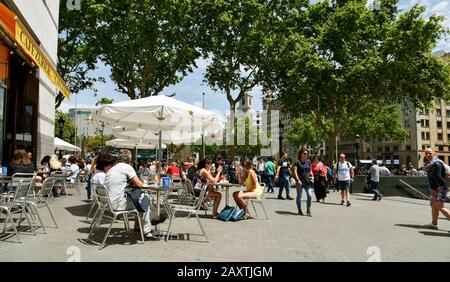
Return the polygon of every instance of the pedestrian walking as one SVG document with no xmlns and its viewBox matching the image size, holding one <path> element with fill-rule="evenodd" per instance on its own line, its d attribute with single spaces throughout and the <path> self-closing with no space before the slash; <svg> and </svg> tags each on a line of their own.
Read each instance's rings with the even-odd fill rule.
<svg viewBox="0 0 450 282">
<path fill-rule="evenodd" d="M 349 194 L 351 183 L 354 177 L 354 169 L 351 163 L 346 160 L 346 155 L 341 153 L 339 156 L 339 159 L 334 168 L 334 182 L 337 187 L 341 192 L 341 205 L 344 205 L 347 200 L 347 207 L 351 206 Z"/>
<path fill-rule="evenodd" d="M 266 165 L 266 172 L 268 189 L 267 192 L 270 193 L 274 193 L 274 183 L 275 169 L 275 165 L 273 162 L 273 157 L 269 157 L 267 162 Z"/>
<path fill-rule="evenodd" d="M 320 202 L 322 199 L 324 203 L 327 195 L 326 191 L 327 175 L 327 171 L 324 165 L 320 160 L 320 157 L 316 155 L 313 159 L 313 163 L 311 165 L 311 170 L 313 174 L 314 178 L 313 184 L 314 188 L 314 192 L 316 197 L 316 202 Z"/>
<path fill-rule="evenodd" d="M 438 158 L 434 155 L 434 151 L 430 148 L 425 149 L 424 168 L 427 174 L 428 179 L 429 183 L 430 193 L 430 204 L 432 211 L 432 223 L 425 226 L 432 229 L 438 229 L 438 220 L 439 212 L 443 214 L 450 221 L 450 210 L 444 207 L 444 204 L 446 200 L 446 193 L 448 192 L 448 188 L 446 182 L 446 171 L 444 163 Z"/>
<path fill-rule="evenodd" d="M 281 159 L 278 161 L 278 165 L 276 174 L 275 178 L 280 180 L 279 181 L 279 188 L 280 186 L 279 192 L 278 199 L 285 200 L 282 196 L 283 189 L 287 190 L 286 191 L 286 199 L 291 200 L 295 199 L 291 197 L 290 196 L 290 179 L 289 181 L 290 173 L 290 165 L 287 159 L 288 155 L 285 151 L 282 155 Z"/>
<path fill-rule="evenodd" d="M 380 192 L 379 189 L 380 176 L 381 172 L 381 167 L 378 166 L 377 161 L 378 160 L 374 160 L 372 161 L 372 165 L 370 168 L 368 172 L 368 177 L 370 181 L 370 186 L 371 190 L 374 194 L 374 196 L 373 200 L 376 201 L 381 201 L 381 200 L 383 196 Z"/>
<path fill-rule="evenodd" d="M 312 200 L 313 181 L 312 174 L 313 176 L 311 163 L 308 157 L 308 151 L 304 148 L 299 151 L 298 156 L 298 161 L 294 163 L 293 171 L 293 175 L 296 181 L 296 185 L 297 195 L 296 202 L 298 210 L 298 214 L 302 216 L 304 215 L 301 208 L 301 203 L 303 189 L 307 195 L 307 215 L 312 216 L 311 212 Z"/>
</svg>

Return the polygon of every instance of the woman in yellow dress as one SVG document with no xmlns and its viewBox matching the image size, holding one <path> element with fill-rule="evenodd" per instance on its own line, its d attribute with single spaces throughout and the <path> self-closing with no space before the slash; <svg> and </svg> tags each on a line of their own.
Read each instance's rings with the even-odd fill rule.
<svg viewBox="0 0 450 282">
<path fill-rule="evenodd" d="M 252 168 L 252 163 L 249 161 L 244 161 L 243 164 L 244 172 L 241 176 L 241 170 L 240 166 L 236 166 L 236 172 L 239 183 L 241 186 L 244 182 L 247 188 L 243 191 L 238 191 L 233 193 L 233 197 L 235 201 L 239 208 L 245 210 L 245 215 L 244 219 L 247 219 L 251 217 L 250 213 L 249 213 L 246 201 L 248 199 L 256 199 L 263 194 L 263 189 L 259 183 L 256 172 Z"/>
</svg>

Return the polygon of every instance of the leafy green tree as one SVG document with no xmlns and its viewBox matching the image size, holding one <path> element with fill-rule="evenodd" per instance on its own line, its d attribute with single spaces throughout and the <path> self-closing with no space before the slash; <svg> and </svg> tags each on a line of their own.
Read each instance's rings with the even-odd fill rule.
<svg viewBox="0 0 450 282">
<path fill-rule="evenodd" d="M 98 53 L 95 42 L 90 41 L 86 36 L 93 27 L 88 21 L 89 12 L 87 9 L 75 10 L 71 10 L 67 9 L 66 5 L 60 5 L 58 49 L 57 69 L 73 95 L 85 89 L 92 89 L 96 94 L 97 90 L 94 87 L 94 83 L 98 81 L 104 82 L 104 77 L 92 77 L 92 71 L 96 69 L 96 65 Z M 55 107 L 57 110 L 65 98 L 62 93 L 58 93 L 55 99 Z"/>
<path fill-rule="evenodd" d="M 73 144 L 75 140 L 74 141 L 75 133 L 75 126 L 72 122 L 68 113 L 64 113 L 58 110 L 56 111 L 55 120 L 55 135 L 59 138 L 65 141 Z M 64 127 L 62 131 L 62 137 L 61 134 L 61 129 L 59 124 L 59 120 L 62 118 L 64 121 Z"/>
<path fill-rule="evenodd" d="M 365 6 L 366 0 L 323 1 L 310 5 L 302 1 L 287 2 L 274 20 L 280 23 L 275 25 L 273 40 L 264 42 L 272 52 L 272 56 L 265 55 L 270 63 L 262 66 L 266 71 L 265 88 L 276 93 L 284 106 L 283 110 L 294 116 L 306 115 L 315 113 L 315 125 L 326 134 L 326 140 L 329 148 L 328 162 L 332 161 L 335 139 L 355 131 L 355 126 L 370 138 L 370 134 L 381 128 L 386 120 L 375 118 L 374 111 L 381 109 L 383 114 L 389 114 L 389 105 L 400 104 L 407 100 L 417 107 L 429 106 L 435 99 L 448 98 L 450 93 L 450 68 L 430 54 L 440 37 L 448 34 L 441 24 L 444 18 L 434 15 L 428 18 L 424 18 L 424 8 L 418 5 L 400 15 L 396 6 L 397 0 L 382 0 L 379 11 L 368 10 Z M 384 139 L 405 138 L 404 132 L 391 132 L 384 130 Z M 392 121 L 392 116 L 386 116 L 387 120 Z"/>
<path fill-rule="evenodd" d="M 252 91 L 261 81 L 258 63 L 262 60 L 261 53 L 266 30 L 271 28 L 267 25 L 268 1 L 260 0 L 232 0 L 228 1 L 216 0 L 203 0 L 196 3 L 199 7 L 199 25 L 203 40 L 200 43 L 204 56 L 210 62 L 206 69 L 204 80 L 213 90 L 221 92 L 227 96 L 232 117 L 235 113 L 236 105 L 246 93 Z M 236 148 L 234 144 L 231 148 L 231 158 L 234 159 Z M 231 136 L 235 136 L 235 129 Z"/>
<path fill-rule="evenodd" d="M 90 24 L 94 25 L 95 29 L 89 30 L 88 37 L 90 42 L 94 43 L 100 54 L 99 59 L 107 65 L 111 67 L 112 79 L 116 84 L 119 91 L 127 95 L 132 99 L 136 99 L 153 95 L 157 95 L 166 87 L 180 81 L 187 73 L 191 72 L 196 60 L 200 55 L 196 47 L 197 27 L 194 23 L 193 7 L 190 0 L 153 1 L 149 0 L 125 1 L 101 0 L 85 0 L 82 7 L 88 11 L 90 16 Z"/>
<path fill-rule="evenodd" d="M 105 124 L 103 121 L 99 121 L 100 125 L 96 130 L 96 133 L 100 135 L 101 143 L 101 148 L 103 148 L 105 143 L 104 136 Z M 109 99 L 104 97 L 97 101 L 96 106 L 101 106 L 109 104 L 112 104 L 114 101 L 114 99 Z"/>
</svg>

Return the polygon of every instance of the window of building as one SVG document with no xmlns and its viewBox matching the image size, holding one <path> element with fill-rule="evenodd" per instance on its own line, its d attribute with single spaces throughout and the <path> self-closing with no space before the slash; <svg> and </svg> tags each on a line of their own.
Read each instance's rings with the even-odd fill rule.
<svg viewBox="0 0 450 282">
<path fill-rule="evenodd" d="M 445 156 L 438 156 L 439 159 L 445 162 Z"/>
<path fill-rule="evenodd" d="M 438 150 L 439 152 L 443 152 L 444 150 L 444 146 L 438 146 Z"/>
<path fill-rule="evenodd" d="M 366 152 L 369 153 L 371 152 L 371 149 L 369 148 L 367 148 Z"/>
<path fill-rule="evenodd" d="M 447 129 L 450 129 L 450 121 L 447 121 Z"/>
<path fill-rule="evenodd" d="M 394 146 L 393 149 L 394 152 L 398 152 L 398 146 Z"/>
<path fill-rule="evenodd" d="M 447 140 L 449 140 L 450 142 L 450 133 L 448 133 L 447 136 Z"/>
<path fill-rule="evenodd" d="M 407 145 L 406 148 L 407 151 L 410 151 L 411 149 L 411 145 Z"/>
<path fill-rule="evenodd" d="M 441 133 L 437 133 L 437 140 L 442 141 L 443 139 L 443 134 Z"/>
<path fill-rule="evenodd" d="M 437 117 L 441 117 L 442 115 L 442 111 L 439 109 L 436 110 L 436 115 Z"/>
<path fill-rule="evenodd" d="M 450 110 L 447 110 L 446 113 L 447 118 L 449 118 L 450 116 Z"/>
<path fill-rule="evenodd" d="M 422 145 L 422 150 L 426 150 L 427 146 L 426 145 Z"/>
<path fill-rule="evenodd" d="M 437 126 L 438 128 L 442 128 L 442 121 L 437 121 Z"/>
<path fill-rule="evenodd" d="M 386 146 L 385 148 L 385 152 L 390 152 L 390 146 Z"/>
</svg>

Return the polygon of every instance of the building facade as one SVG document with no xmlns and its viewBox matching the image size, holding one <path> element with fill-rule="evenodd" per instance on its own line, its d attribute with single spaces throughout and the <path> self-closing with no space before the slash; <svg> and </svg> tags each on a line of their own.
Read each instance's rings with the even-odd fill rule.
<svg viewBox="0 0 450 282">
<path fill-rule="evenodd" d="M 103 127 L 101 122 L 93 120 L 89 118 L 92 112 L 96 111 L 98 108 L 70 108 L 69 111 L 69 115 L 72 123 L 76 126 L 77 136 L 94 137 L 101 134 L 100 133 L 102 129 L 104 135 L 112 135 L 112 130 L 111 126 L 106 125 Z"/>
<path fill-rule="evenodd" d="M 69 98 L 70 92 L 56 70 L 58 40 L 59 0 L 36 1 L 22 0 L 0 0 L 0 159 L 4 167 L 11 161 L 13 152 L 17 149 L 23 149 L 33 153 L 33 162 L 39 161 L 43 156 L 53 154 L 54 146 L 55 109 L 54 109 L 56 90 L 58 89 Z"/>
</svg>

